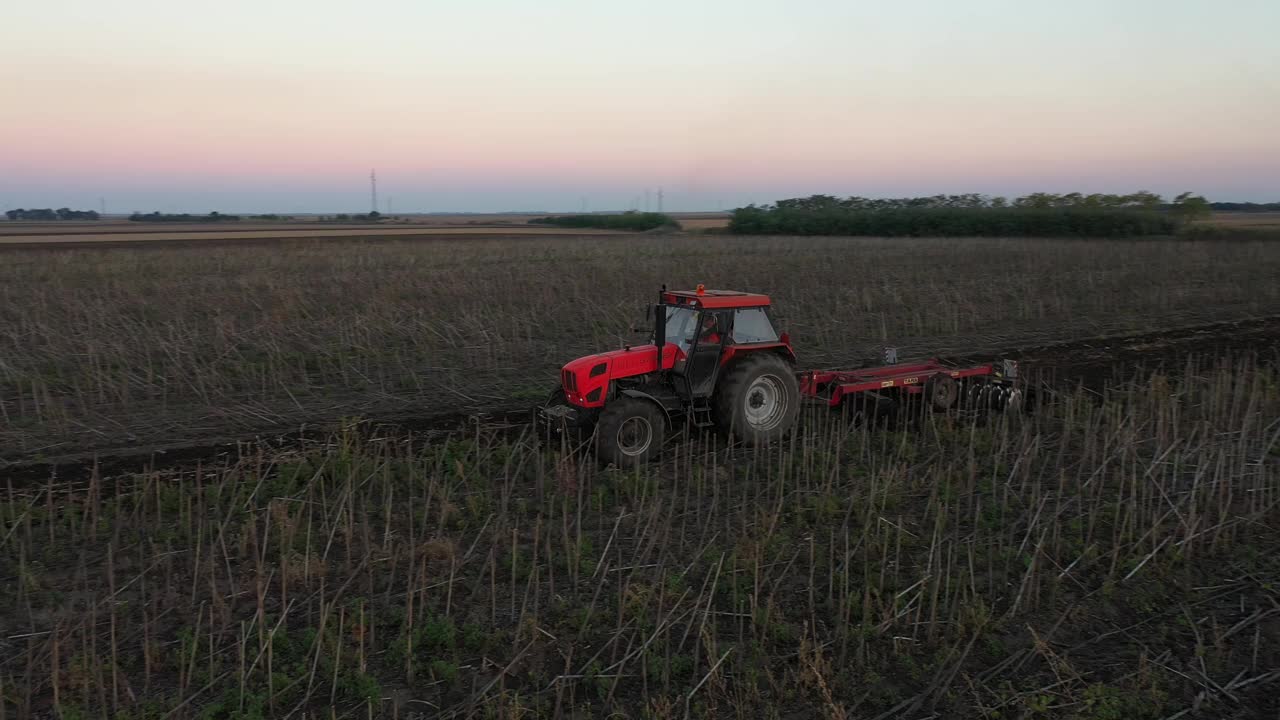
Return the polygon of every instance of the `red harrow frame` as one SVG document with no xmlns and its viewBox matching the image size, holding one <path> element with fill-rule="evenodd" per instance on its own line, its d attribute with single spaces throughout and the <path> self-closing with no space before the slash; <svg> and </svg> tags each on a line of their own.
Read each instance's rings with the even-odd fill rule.
<svg viewBox="0 0 1280 720">
<path fill-rule="evenodd" d="M 968 366 L 956 366 L 933 358 L 922 362 L 897 364 L 851 370 L 810 370 L 797 372 L 801 395 L 834 407 L 862 399 L 889 400 L 886 393 L 920 396 L 933 407 L 943 409 L 953 407 L 1017 409 L 1021 404 L 1022 393 L 1018 385 L 1017 362 L 1011 360 Z M 886 352 L 888 362 L 893 363 L 897 352 Z"/>
</svg>

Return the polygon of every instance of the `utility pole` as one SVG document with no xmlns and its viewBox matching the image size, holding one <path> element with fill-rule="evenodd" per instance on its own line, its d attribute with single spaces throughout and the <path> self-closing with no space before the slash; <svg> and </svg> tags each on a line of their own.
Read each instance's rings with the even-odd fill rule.
<svg viewBox="0 0 1280 720">
<path fill-rule="evenodd" d="M 376 177 L 376 170 L 371 170 L 370 176 L 371 190 L 371 210 L 377 213 L 378 207 Z"/>
</svg>

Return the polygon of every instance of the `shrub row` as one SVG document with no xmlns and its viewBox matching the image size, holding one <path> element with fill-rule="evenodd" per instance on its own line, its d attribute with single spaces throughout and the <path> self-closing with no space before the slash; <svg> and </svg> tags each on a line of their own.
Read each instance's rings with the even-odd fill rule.
<svg viewBox="0 0 1280 720">
<path fill-rule="evenodd" d="M 11 221 L 42 221 L 65 220 L 99 220 L 101 215 L 96 211 L 78 211 L 63 207 L 56 210 L 50 208 L 34 209 L 26 209 L 22 208 L 5 211 L 5 216 Z"/>
<path fill-rule="evenodd" d="M 148 214 L 134 213 L 127 219 L 136 222 L 231 222 L 240 221 L 241 217 L 237 215 L 227 215 L 214 211 L 207 215 L 194 215 L 186 213 L 176 214 L 163 214 L 159 212 L 153 212 Z"/>
<path fill-rule="evenodd" d="M 541 217 L 529 220 L 530 224 L 542 224 L 568 228 L 591 228 L 617 230 L 643 231 L 666 227 L 679 228 L 679 224 L 674 218 L 662 213 L 629 211 L 621 214 L 583 214 Z"/>
<path fill-rule="evenodd" d="M 808 209 L 755 205 L 733 210 L 728 230 L 736 234 L 829 235 L 897 237 L 950 236 L 1020 237 L 1025 236 L 1129 237 L 1149 235 L 1172 235 L 1180 225 L 1174 217 L 1151 211 L 1132 209 L 1084 208 L 910 208 L 875 210 L 861 210 L 832 207 Z"/>
</svg>

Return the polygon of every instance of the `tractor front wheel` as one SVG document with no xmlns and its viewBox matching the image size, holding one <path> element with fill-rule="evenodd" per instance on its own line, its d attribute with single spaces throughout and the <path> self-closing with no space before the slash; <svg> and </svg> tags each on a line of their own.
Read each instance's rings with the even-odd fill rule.
<svg viewBox="0 0 1280 720">
<path fill-rule="evenodd" d="M 767 444 L 784 436 L 794 424 L 799 410 L 800 396 L 798 384 L 792 369 L 786 361 L 777 355 L 769 354 L 749 358 L 736 365 L 723 380 L 716 400 L 717 422 L 724 431 L 751 446 Z"/>
<path fill-rule="evenodd" d="M 646 464 L 660 453 L 665 437 L 665 419 L 661 410 L 652 402 L 636 398 L 620 397 L 607 405 L 601 414 L 596 428 L 597 454 L 602 462 L 624 468 L 631 468 Z"/>
</svg>

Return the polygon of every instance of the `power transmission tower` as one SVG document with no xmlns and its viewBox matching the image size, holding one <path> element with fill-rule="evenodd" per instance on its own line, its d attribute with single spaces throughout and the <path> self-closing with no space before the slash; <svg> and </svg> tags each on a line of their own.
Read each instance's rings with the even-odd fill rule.
<svg viewBox="0 0 1280 720">
<path fill-rule="evenodd" d="M 657 194 L 657 212 L 662 214 L 663 210 L 664 193 L 662 187 L 659 187 Z"/>
<path fill-rule="evenodd" d="M 649 213 L 650 207 L 650 190 L 647 188 L 645 188 L 644 193 L 644 211 Z"/>
<path fill-rule="evenodd" d="M 376 178 L 376 170 L 371 170 L 370 176 L 371 188 L 371 209 L 374 213 L 378 211 L 377 189 Z"/>
<path fill-rule="evenodd" d="M 105 203 L 105 199 L 100 197 L 99 199 L 100 203 L 100 216 L 105 217 L 106 213 Z"/>
</svg>

